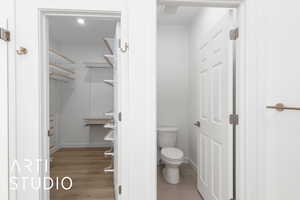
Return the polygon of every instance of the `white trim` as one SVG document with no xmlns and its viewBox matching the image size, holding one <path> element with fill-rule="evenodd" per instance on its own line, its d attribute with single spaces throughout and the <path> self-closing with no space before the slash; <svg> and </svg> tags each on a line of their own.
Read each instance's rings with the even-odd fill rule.
<svg viewBox="0 0 300 200">
<path fill-rule="evenodd" d="M 77 14 L 84 16 L 88 16 L 99 17 L 107 16 L 107 19 L 116 19 L 117 13 L 120 20 L 121 13 L 112 11 L 99 12 L 91 11 L 92 12 L 84 11 L 57 10 L 49 9 L 39 9 L 39 14 L 38 18 L 39 22 L 39 47 L 38 51 L 39 55 L 39 65 L 44 67 L 40 67 L 39 76 L 39 107 L 40 111 L 39 116 L 40 123 L 39 124 L 40 133 L 41 133 L 39 140 L 39 158 L 50 161 L 49 140 L 47 133 L 49 128 L 49 99 L 48 95 L 49 87 L 48 50 L 48 24 L 47 17 L 55 15 L 72 16 L 78 16 Z M 60 144 L 57 148 L 80 148 L 103 147 L 108 147 L 109 145 L 103 143 L 99 144 L 77 143 L 71 143 L 67 144 Z M 49 169 L 45 172 L 44 162 L 41 163 L 44 163 L 40 165 L 39 177 L 49 177 L 50 175 L 49 162 L 47 165 Z M 49 200 L 50 198 L 49 191 L 44 191 L 42 186 L 39 192 L 39 200 Z"/>
<path fill-rule="evenodd" d="M 203 6 L 216 7 L 236 7 L 238 10 L 240 36 L 237 42 L 240 48 L 238 52 L 239 64 L 237 68 L 238 78 L 237 110 L 240 117 L 240 122 L 237 128 L 237 137 L 239 145 L 237 147 L 238 156 L 237 177 L 238 175 L 237 200 L 265 200 L 265 168 L 264 159 L 265 161 L 264 136 L 265 123 L 264 114 L 264 101 L 265 97 L 264 92 L 264 70 L 263 63 L 257 64 L 258 59 L 263 60 L 263 51 L 258 51 L 259 44 L 257 38 L 260 38 L 260 30 L 255 23 L 259 17 L 257 10 L 259 7 L 259 1 L 249 1 L 205 0 L 160 0 L 160 4 L 178 6 L 190 6 L 199 7 Z M 234 2 L 234 5 L 230 3 L 228 2 Z"/>
<path fill-rule="evenodd" d="M 1 52 L 0 57 L 0 108 L 0 147 L 0 158 L 1 162 L 0 171 L 0 190 L 1 198 L 8 199 L 9 195 L 9 150 L 9 121 L 9 108 L 8 110 L 9 100 L 8 71 L 9 64 L 8 57 L 8 42 L 0 40 L 0 48 Z M 7 16 L 1 15 L 0 27 L 6 29 L 8 28 L 8 23 Z"/>
</svg>

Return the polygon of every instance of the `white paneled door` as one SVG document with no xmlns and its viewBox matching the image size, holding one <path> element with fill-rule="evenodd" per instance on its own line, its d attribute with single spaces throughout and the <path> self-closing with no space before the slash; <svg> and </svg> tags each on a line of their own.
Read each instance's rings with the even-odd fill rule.
<svg viewBox="0 0 300 200">
<path fill-rule="evenodd" d="M 0 168 L 0 189 L 1 199 L 8 200 L 8 176 L 9 172 L 8 167 L 8 115 L 8 42 L 0 38 L 0 159 L 1 163 Z M 7 29 L 7 19 L 0 17 L 0 28 Z"/>
<path fill-rule="evenodd" d="M 198 134 L 198 182 L 197 186 L 199 191 L 206 200 L 229 200 L 232 196 L 232 187 L 233 183 L 232 168 L 232 127 L 229 123 L 229 116 L 232 111 L 232 42 L 228 34 L 233 27 L 233 17 L 231 11 L 221 19 L 201 41 L 202 41 L 198 49 L 198 61 L 199 65 L 197 71 L 200 88 L 199 105 L 200 110 L 198 114 L 200 123 Z"/>
</svg>

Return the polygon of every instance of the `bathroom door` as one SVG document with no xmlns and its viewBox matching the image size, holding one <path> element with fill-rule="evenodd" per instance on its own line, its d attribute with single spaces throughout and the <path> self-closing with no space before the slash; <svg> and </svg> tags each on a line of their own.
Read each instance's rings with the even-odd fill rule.
<svg viewBox="0 0 300 200">
<path fill-rule="evenodd" d="M 229 123 L 229 116 L 232 111 L 232 54 L 231 50 L 232 42 L 229 37 L 230 30 L 233 26 L 233 18 L 232 13 L 228 13 L 216 24 L 206 36 L 201 39 L 202 43 L 199 49 L 199 64 L 198 75 L 200 93 L 199 100 L 199 119 L 200 123 L 198 139 L 198 181 L 197 186 L 199 191 L 206 200 L 227 200 L 232 198 L 232 184 L 233 180 L 232 171 L 232 127 Z"/>
</svg>

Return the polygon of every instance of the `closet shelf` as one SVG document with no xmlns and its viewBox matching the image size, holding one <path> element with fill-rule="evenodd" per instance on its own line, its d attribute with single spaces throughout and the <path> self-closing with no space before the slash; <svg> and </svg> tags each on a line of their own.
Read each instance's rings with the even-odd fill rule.
<svg viewBox="0 0 300 200">
<path fill-rule="evenodd" d="M 105 113 L 105 116 L 112 117 L 114 116 L 114 114 L 111 110 L 110 112 Z"/>
<path fill-rule="evenodd" d="M 50 77 L 51 78 L 52 78 L 56 80 L 60 80 L 64 81 L 69 80 L 74 80 L 74 78 L 70 76 L 66 75 L 68 74 L 57 72 L 51 72 L 49 73 Z"/>
<path fill-rule="evenodd" d="M 114 55 L 104 55 L 105 60 L 113 67 L 114 65 Z"/>
<path fill-rule="evenodd" d="M 76 62 L 66 56 L 62 54 L 62 53 L 57 50 L 53 48 L 49 48 L 49 52 L 55 55 L 56 56 L 57 56 L 72 64 L 76 64 L 74 63 Z"/>
<path fill-rule="evenodd" d="M 114 86 L 114 81 L 112 80 L 104 80 L 104 84 L 105 83 L 109 85 Z"/>
<path fill-rule="evenodd" d="M 111 69 L 111 65 L 105 61 L 100 61 L 102 62 L 84 62 L 82 63 L 86 66 L 84 67 L 91 68 L 101 68 L 106 69 L 104 68 L 109 69 Z"/>
<path fill-rule="evenodd" d="M 56 70 L 62 71 L 66 73 L 70 73 L 74 74 L 76 72 L 72 71 L 74 70 L 68 69 L 67 68 L 57 64 L 49 63 L 49 66 L 55 69 Z"/>
<path fill-rule="evenodd" d="M 115 128 L 114 124 L 110 122 L 108 124 L 107 122 L 104 126 L 104 128 L 113 129 Z"/>
<path fill-rule="evenodd" d="M 115 54 L 113 52 L 114 39 L 112 38 L 104 37 L 106 38 L 103 38 L 105 44 L 107 48 L 111 54 Z"/>
<path fill-rule="evenodd" d="M 112 131 L 110 131 L 104 138 L 105 141 L 114 141 L 114 132 Z"/>
<path fill-rule="evenodd" d="M 109 123 L 113 120 L 110 118 L 85 118 L 82 120 L 84 120 L 86 125 L 88 126 L 89 125 L 104 125 Z"/>
</svg>

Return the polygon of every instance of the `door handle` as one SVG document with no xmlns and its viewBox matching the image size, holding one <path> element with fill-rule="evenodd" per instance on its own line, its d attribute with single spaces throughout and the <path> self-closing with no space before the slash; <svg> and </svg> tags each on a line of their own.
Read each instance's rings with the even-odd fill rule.
<svg viewBox="0 0 300 200">
<path fill-rule="evenodd" d="M 202 126 L 201 125 L 200 121 L 196 121 L 194 124 L 194 126 L 198 127 Z"/>
</svg>

